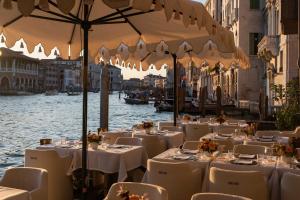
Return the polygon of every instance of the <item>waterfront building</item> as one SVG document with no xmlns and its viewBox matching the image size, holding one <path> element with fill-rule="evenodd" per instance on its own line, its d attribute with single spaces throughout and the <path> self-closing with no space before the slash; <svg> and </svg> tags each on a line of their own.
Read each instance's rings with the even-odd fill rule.
<svg viewBox="0 0 300 200">
<path fill-rule="evenodd" d="M 21 52 L 16 52 L 6 48 L 0 48 L 0 92 L 11 91 L 16 91 L 39 92 L 38 84 L 39 72 L 39 60 L 31 58 L 26 56 Z"/>
<path fill-rule="evenodd" d="M 121 69 L 115 66 L 111 65 L 109 65 L 110 84 L 110 90 L 113 91 L 118 91 L 122 90 L 123 76 L 121 73 Z"/>
<path fill-rule="evenodd" d="M 261 59 L 257 56 L 258 48 L 257 46 L 264 34 L 265 30 L 264 16 L 265 4 L 265 0 L 208 0 L 205 5 L 207 9 L 214 18 L 221 23 L 221 25 L 227 28 L 233 32 L 235 44 L 240 48 L 249 56 L 250 62 L 250 67 L 247 69 L 243 69 L 243 66 L 232 66 L 227 70 L 220 69 L 219 73 L 219 77 L 212 77 L 209 84 L 216 84 L 220 85 L 222 89 L 224 102 L 233 101 L 237 106 L 240 100 L 245 100 L 256 104 L 259 100 L 259 95 L 260 89 L 264 84 L 263 76 L 264 72 L 264 64 Z M 215 85 L 211 87 L 216 89 Z"/>
<path fill-rule="evenodd" d="M 66 92 L 69 87 L 76 88 L 82 88 L 81 73 L 81 60 L 80 58 L 73 60 L 66 60 L 59 58 L 55 59 L 51 59 L 41 60 L 41 68 L 43 72 L 44 76 L 41 80 L 44 80 L 44 90 L 57 90 L 61 92 Z"/>
<path fill-rule="evenodd" d="M 159 75 L 148 74 L 150 75 L 146 75 L 143 80 L 143 85 L 144 87 L 153 88 L 163 88 L 164 80 L 165 78 Z"/>
<path fill-rule="evenodd" d="M 124 80 L 123 83 L 123 89 L 126 90 L 133 90 L 141 88 L 142 84 L 142 81 L 140 79 L 136 78 L 132 78 L 128 80 Z"/>
<path fill-rule="evenodd" d="M 274 101 L 275 93 L 273 89 L 274 85 L 282 89 L 286 88 L 288 82 L 298 77 L 298 69 L 297 65 L 298 55 L 298 38 L 297 34 L 284 35 L 282 30 L 282 11 L 283 7 L 282 5 L 282 1 L 278 0 L 266 0 L 266 6 L 264 12 L 264 16 L 266 20 L 266 35 L 262 39 L 258 45 L 258 55 L 263 59 L 266 64 L 266 71 L 265 75 L 266 83 L 265 92 L 268 97 L 269 109 L 271 111 L 273 106 L 280 106 L 282 101 Z"/>
<path fill-rule="evenodd" d="M 89 63 L 89 72 L 88 70 L 89 76 L 89 90 L 92 91 L 96 91 L 100 90 L 100 85 L 101 77 L 100 79 L 101 73 L 101 66 L 98 64 L 93 63 Z"/>
<path fill-rule="evenodd" d="M 194 63 L 195 62 L 190 62 L 188 66 L 186 72 L 186 85 L 188 94 L 193 97 L 197 97 L 198 85 L 198 81 L 200 77 L 200 68 L 196 67 Z"/>
</svg>

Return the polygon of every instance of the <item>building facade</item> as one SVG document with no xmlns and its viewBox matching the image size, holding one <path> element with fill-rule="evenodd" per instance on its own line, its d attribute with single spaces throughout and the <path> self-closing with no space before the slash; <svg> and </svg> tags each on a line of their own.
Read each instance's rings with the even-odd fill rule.
<svg viewBox="0 0 300 200">
<path fill-rule="evenodd" d="M 28 57 L 22 54 L 22 52 L 16 52 L 6 48 L 0 48 L 0 92 L 11 91 L 17 91 L 38 92 L 39 90 L 38 82 L 39 76 L 39 60 Z"/>
<path fill-rule="evenodd" d="M 144 87 L 153 88 L 163 88 L 164 86 L 164 80 L 165 78 L 159 75 L 158 75 L 148 74 L 150 75 L 146 75 L 143 80 L 143 85 Z"/>
<path fill-rule="evenodd" d="M 259 95 L 260 90 L 264 85 L 264 81 L 263 77 L 264 71 L 264 62 L 257 56 L 258 50 L 258 44 L 265 32 L 264 14 L 265 6 L 265 0 L 208 0 L 205 5 L 210 14 L 223 26 L 233 32 L 234 36 L 235 45 L 243 50 L 249 56 L 250 62 L 250 67 L 246 69 L 242 66 L 232 66 L 228 69 L 220 69 L 217 75 L 215 74 L 210 78 L 205 78 L 211 80 L 207 83 L 211 84 L 215 84 L 209 88 L 216 88 L 216 84 L 222 87 L 223 96 L 223 102 L 234 102 L 237 106 L 239 101 L 244 100 L 255 102 L 259 101 Z"/>
<path fill-rule="evenodd" d="M 298 68 L 297 64 L 298 56 L 298 38 L 297 34 L 285 35 L 282 32 L 281 18 L 282 14 L 282 0 L 266 0 L 266 5 L 265 9 L 264 16 L 266 20 L 266 35 L 262 39 L 258 45 L 258 55 L 263 59 L 266 64 L 266 74 L 265 72 L 266 84 L 265 91 L 269 101 L 269 110 L 272 110 L 272 106 L 280 106 L 282 102 L 281 100 L 277 101 L 274 100 L 277 94 L 274 89 L 275 87 L 281 90 L 284 90 L 289 82 L 294 79 L 297 79 L 298 75 Z"/>
</svg>

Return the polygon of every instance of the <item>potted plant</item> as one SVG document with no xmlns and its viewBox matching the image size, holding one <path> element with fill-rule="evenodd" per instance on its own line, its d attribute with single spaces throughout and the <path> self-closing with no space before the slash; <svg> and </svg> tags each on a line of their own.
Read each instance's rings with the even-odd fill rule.
<svg viewBox="0 0 300 200">
<path fill-rule="evenodd" d="M 88 143 L 90 144 L 91 148 L 95 150 L 97 149 L 99 144 L 102 140 L 102 136 L 98 134 L 94 133 L 89 133 L 88 136 Z"/>
</svg>

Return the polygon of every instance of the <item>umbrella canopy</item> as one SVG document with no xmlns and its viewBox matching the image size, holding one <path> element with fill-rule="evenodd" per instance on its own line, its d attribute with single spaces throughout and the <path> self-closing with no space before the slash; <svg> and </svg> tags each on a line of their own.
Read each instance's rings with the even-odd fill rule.
<svg viewBox="0 0 300 200">
<path fill-rule="evenodd" d="M 60 56 L 64 58 L 77 58 L 83 48 L 83 34 L 81 30 L 83 23 L 83 6 L 84 2 L 89 4 L 88 19 L 90 27 L 89 32 L 89 56 L 95 56 L 98 52 L 99 48 L 106 51 L 106 55 L 111 55 L 115 53 L 110 51 L 112 49 L 126 50 L 126 46 L 136 47 L 141 40 L 147 45 L 148 51 L 152 52 L 157 47 L 152 44 L 157 44 L 163 41 L 168 45 L 169 51 L 176 52 L 179 45 L 184 41 L 193 38 L 198 38 L 198 45 L 193 47 L 199 53 L 208 39 L 212 39 L 223 52 L 235 52 L 233 34 L 216 23 L 210 16 L 201 3 L 196 2 L 189 0 L 135 0 L 131 1 L 127 0 L 99 0 L 93 1 L 89 0 L 42 0 L 36 1 L 32 0 L 22 1 L 17 1 L 5 0 L 0 10 L 1 14 L 0 23 L 0 30 L 6 37 L 6 45 L 9 47 L 13 46 L 17 40 L 23 38 L 27 45 L 29 52 L 33 51 L 35 46 L 40 43 L 43 45 L 46 55 L 56 46 L 59 50 Z M 170 22 L 171 18 L 177 19 Z M 189 26 L 189 30 L 185 28 Z"/>
</svg>

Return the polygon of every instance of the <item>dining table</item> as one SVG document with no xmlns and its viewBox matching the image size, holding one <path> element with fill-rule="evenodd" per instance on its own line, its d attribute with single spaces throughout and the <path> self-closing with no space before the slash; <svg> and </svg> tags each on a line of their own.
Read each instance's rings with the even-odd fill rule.
<svg viewBox="0 0 300 200">
<path fill-rule="evenodd" d="M 0 186 L 0 200 L 30 200 L 30 193 L 28 191 L 19 189 L 13 188 L 8 187 Z"/>
<path fill-rule="evenodd" d="M 127 172 L 134 169 L 141 167 L 146 167 L 148 158 L 144 147 L 140 146 L 109 144 L 102 143 L 100 146 L 99 144 L 96 150 L 90 147 L 88 148 L 87 165 L 87 169 L 97 171 L 108 174 L 118 173 L 118 181 L 124 181 L 127 177 Z M 77 169 L 81 168 L 82 160 L 82 148 L 80 143 L 72 142 L 64 144 L 58 144 L 42 145 L 37 148 L 40 149 L 53 149 L 62 157 L 68 156 L 72 156 L 72 161 L 67 173 L 69 176 Z"/>
</svg>

